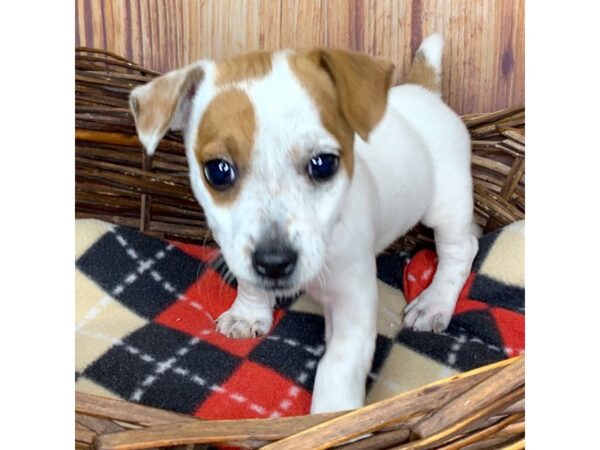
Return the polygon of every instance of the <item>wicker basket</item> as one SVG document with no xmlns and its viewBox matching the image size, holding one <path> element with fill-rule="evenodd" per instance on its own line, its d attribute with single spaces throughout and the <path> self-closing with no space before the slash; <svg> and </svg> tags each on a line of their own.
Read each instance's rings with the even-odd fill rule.
<svg viewBox="0 0 600 450">
<path fill-rule="evenodd" d="M 229 443 L 249 448 L 290 449 L 328 448 L 359 449 L 429 449 L 524 448 L 524 359 L 520 357 L 488 366 L 373 404 L 352 412 L 278 419 L 206 422 L 190 417 L 124 402 L 77 394 L 76 443 L 77 448 L 136 449 L 181 446 L 194 449 L 194 444 Z M 134 87 L 160 75 L 106 51 L 79 47 L 76 51 L 76 218 L 92 217 L 136 228 L 155 236 L 199 243 L 212 243 L 203 213 L 190 191 L 185 154 L 181 136 L 171 132 L 162 140 L 154 157 L 150 160 L 140 148 L 128 107 L 128 93 Z M 525 118 L 524 107 L 518 106 L 496 112 L 462 117 L 472 136 L 472 164 L 476 219 L 486 232 L 524 217 L 524 162 Z M 432 244 L 430 231 L 419 226 L 390 247 L 389 251 L 410 250 L 417 245 Z M 367 434 L 371 435 L 351 443 L 347 442 Z"/>
</svg>

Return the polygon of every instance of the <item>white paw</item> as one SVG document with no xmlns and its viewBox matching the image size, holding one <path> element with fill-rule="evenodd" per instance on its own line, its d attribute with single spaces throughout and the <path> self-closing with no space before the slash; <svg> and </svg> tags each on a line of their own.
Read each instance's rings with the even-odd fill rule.
<svg viewBox="0 0 600 450">
<path fill-rule="evenodd" d="M 217 330 L 221 333 L 232 338 L 255 338 L 267 334 L 270 330 L 273 319 L 271 310 L 265 310 L 259 309 L 252 311 L 248 309 L 241 310 L 236 310 L 235 305 L 220 316 L 217 320 Z"/>
<path fill-rule="evenodd" d="M 408 305 L 404 310 L 403 328 L 409 328 L 415 331 L 432 331 L 436 333 L 442 333 L 448 326 L 453 314 L 456 302 L 454 301 L 450 302 L 426 290 Z"/>
</svg>

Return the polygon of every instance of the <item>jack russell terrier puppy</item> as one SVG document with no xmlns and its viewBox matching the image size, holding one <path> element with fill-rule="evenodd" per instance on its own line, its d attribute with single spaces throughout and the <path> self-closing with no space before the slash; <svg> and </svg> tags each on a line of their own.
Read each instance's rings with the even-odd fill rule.
<svg viewBox="0 0 600 450">
<path fill-rule="evenodd" d="M 321 48 L 306 52 L 285 51 L 252 53 L 222 61 L 202 60 L 159 77 L 131 91 L 130 102 L 139 138 L 150 156 L 168 129 L 183 131 L 193 193 L 204 210 L 209 225 L 227 263 L 238 282 L 237 297 L 231 308 L 217 319 L 217 330 L 233 338 L 258 337 L 270 331 L 275 298 L 304 290 L 324 307 L 326 351 L 317 368 L 311 413 L 357 408 L 364 404 L 366 377 L 370 369 L 375 348 L 378 299 L 376 280 L 376 255 L 420 221 L 433 229 L 439 262 L 432 284 L 404 310 L 404 326 L 416 330 L 441 332 L 447 327 L 478 247 L 472 230 L 473 206 L 469 135 L 460 118 L 440 99 L 440 78 L 443 42 L 440 35 L 432 35 L 423 42 L 417 53 L 406 84 L 390 88 L 393 64 L 361 54 Z"/>
</svg>

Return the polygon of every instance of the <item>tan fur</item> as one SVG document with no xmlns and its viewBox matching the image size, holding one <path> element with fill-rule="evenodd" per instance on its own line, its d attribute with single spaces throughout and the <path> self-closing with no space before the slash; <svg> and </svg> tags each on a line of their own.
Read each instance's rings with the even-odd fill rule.
<svg viewBox="0 0 600 450">
<path fill-rule="evenodd" d="M 219 62 L 217 66 L 215 84 L 218 86 L 241 81 L 245 79 L 254 79 L 266 76 L 272 69 L 272 52 L 259 51 L 238 56 Z"/>
<path fill-rule="evenodd" d="M 361 54 L 329 49 L 315 49 L 306 54 L 296 54 L 289 58 L 290 66 L 307 90 L 317 105 L 324 126 L 341 144 L 341 163 L 351 177 L 353 172 L 354 160 L 353 145 L 355 132 L 366 141 L 370 132 L 384 114 L 394 66 L 390 63 Z"/>
<path fill-rule="evenodd" d="M 233 186 L 223 191 L 216 190 L 203 178 L 204 182 L 216 203 L 221 204 L 231 203 L 236 198 L 245 174 L 248 170 L 254 142 L 256 123 L 254 109 L 246 93 L 238 89 L 229 89 L 217 95 L 209 104 L 199 125 L 195 149 L 195 154 L 201 168 L 205 162 L 214 159 L 226 159 L 234 164 L 236 171 L 236 181 Z"/>
<path fill-rule="evenodd" d="M 319 64 L 331 77 L 335 85 L 340 106 L 346 120 L 350 126 L 362 139 L 366 141 L 370 132 L 383 116 L 387 103 L 387 96 L 394 68 L 393 64 L 363 54 L 331 49 L 317 49 L 309 52 L 309 57 Z"/>
<path fill-rule="evenodd" d="M 320 68 L 314 59 L 305 54 L 296 54 L 289 57 L 289 63 L 292 70 L 310 95 L 318 108 L 321 120 L 325 128 L 337 139 L 341 146 L 341 153 L 340 157 L 341 167 L 347 171 L 349 177 L 352 177 L 354 162 L 353 144 L 354 140 L 354 133 L 344 118 L 333 82 L 326 72 Z"/>
<path fill-rule="evenodd" d="M 441 93 L 441 83 L 440 76 L 437 74 L 435 69 L 429 65 L 424 54 L 419 51 L 416 54 L 411 68 L 407 77 L 406 84 L 415 84 L 420 85 L 433 92 L 437 93 Z"/>
<path fill-rule="evenodd" d="M 152 81 L 142 90 L 133 91 L 129 101 L 139 135 L 147 136 L 157 133 L 162 137 L 167 132 L 174 117 L 179 100 L 189 92 L 191 88 L 202 80 L 205 73 L 198 67 L 187 69 L 182 69 L 157 78 Z"/>
<path fill-rule="evenodd" d="M 393 65 L 361 54 L 336 50 L 318 49 L 308 53 L 294 54 L 289 57 L 290 66 L 310 94 L 318 108 L 323 125 L 339 141 L 341 166 L 351 177 L 354 169 L 354 132 L 366 140 L 371 130 L 381 118 L 386 108 L 387 92 L 390 86 Z M 195 149 L 196 156 L 201 167 L 208 160 L 222 158 L 233 163 L 236 169 L 236 182 L 232 187 L 222 191 L 215 189 L 204 179 L 203 180 L 216 203 L 225 204 L 232 202 L 236 197 L 249 166 L 253 147 L 256 124 L 254 109 L 248 96 L 242 90 L 231 88 L 217 95 L 208 106 L 199 125 Z M 201 80 L 205 74 L 198 68 L 179 70 L 153 80 L 146 90 L 131 96 L 131 106 L 139 133 L 149 135 L 160 133 L 160 138 L 165 134 L 173 120 L 181 96 L 185 99 L 190 88 Z M 268 52 L 256 52 L 219 62 L 214 84 L 221 86 L 248 79 L 264 77 L 272 70 L 272 54 Z"/>
</svg>

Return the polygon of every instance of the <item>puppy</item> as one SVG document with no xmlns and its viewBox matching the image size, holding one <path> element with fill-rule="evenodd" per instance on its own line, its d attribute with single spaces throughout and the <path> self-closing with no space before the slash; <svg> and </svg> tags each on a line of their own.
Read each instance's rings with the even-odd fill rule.
<svg viewBox="0 0 600 450">
<path fill-rule="evenodd" d="M 370 369 L 375 346 L 378 301 L 375 256 L 420 221 L 434 230 L 439 263 L 432 284 L 405 310 L 404 325 L 415 330 L 440 332 L 446 329 L 477 250 L 477 241 L 471 231 L 473 209 L 469 135 L 460 118 L 440 100 L 440 78 L 443 40 L 435 34 L 424 41 L 418 51 L 406 85 L 390 88 L 393 64 L 364 55 L 331 49 L 318 49 L 301 53 L 290 51 L 252 53 L 219 62 L 203 60 L 160 77 L 131 91 L 130 102 L 140 140 L 150 156 L 168 129 L 183 131 L 193 193 L 205 211 L 208 223 L 228 265 L 238 282 L 237 298 L 231 308 L 218 318 L 218 331 L 234 338 L 256 337 L 268 333 L 272 325 L 272 311 L 276 297 L 305 291 L 324 307 L 326 351 L 317 368 L 311 412 L 324 412 L 357 408 L 364 404 L 366 377 Z"/>
</svg>

